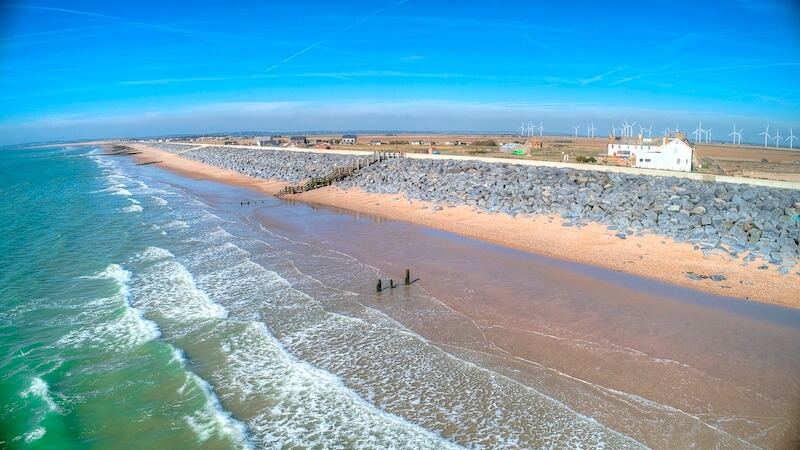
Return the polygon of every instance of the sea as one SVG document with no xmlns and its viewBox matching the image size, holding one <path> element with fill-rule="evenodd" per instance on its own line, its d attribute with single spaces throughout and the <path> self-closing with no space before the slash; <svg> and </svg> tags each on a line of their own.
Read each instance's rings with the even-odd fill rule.
<svg viewBox="0 0 800 450">
<path fill-rule="evenodd" d="M 0 447 L 13 449 L 188 448 L 228 449 L 629 448 L 789 448 L 797 437 L 800 361 L 800 316 L 792 310 L 732 300 L 725 302 L 697 293 L 599 269 L 550 260 L 424 228 L 335 209 L 273 198 L 259 192 L 183 176 L 129 158 L 105 154 L 99 146 L 57 146 L 0 150 Z"/>
</svg>

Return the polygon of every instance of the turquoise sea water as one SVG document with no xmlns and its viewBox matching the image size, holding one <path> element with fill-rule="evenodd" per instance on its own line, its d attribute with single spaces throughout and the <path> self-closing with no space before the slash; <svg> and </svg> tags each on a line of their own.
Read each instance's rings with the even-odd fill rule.
<svg viewBox="0 0 800 450">
<path fill-rule="evenodd" d="M 293 205 L 245 190 L 182 178 L 151 166 L 136 166 L 130 159 L 104 155 L 94 146 L 0 150 L 0 343 L 0 448 L 508 448 L 577 447 L 636 448 L 642 444 L 696 442 L 747 448 L 746 438 L 760 439 L 776 424 L 720 415 L 718 422 L 642 397 L 640 391 L 607 388 L 562 372 L 561 362 L 504 360 L 502 352 L 487 344 L 486 335 L 466 315 L 446 307 L 418 285 L 375 296 L 373 279 L 389 278 L 370 257 L 342 251 L 356 228 L 364 254 L 380 255 L 380 242 L 367 236 L 374 219 L 346 217 Z M 576 356 L 619 354 L 629 366 L 634 363 L 685 386 L 687 398 L 720 380 L 687 364 L 601 341 L 593 342 L 548 322 L 537 333 L 544 353 L 549 342 L 572 346 Z M 796 329 L 773 337 L 770 346 L 796 346 Z M 379 232 L 403 234 L 412 228 L 374 222 Z M 725 390 L 746 396 L 755 382 L 746 381 Z M 561 302 L 585 302 L 582 292 Z M 785 370 L 795 374 L 795 357 Z M 549 302 L 554 294 L 538 293 Z M 325 239 L 339 235 L 335 245 Z"/>
<path fill-rule="evenodd" d="M 5 402 L 1 440 L 5 447 L 61 448 L 108 448 L 124 444 L 145 448 L 157 443 L 168 446 L 196 441 L 212 448 L 246 442 L 242 424 L 225 415 L 206 382 L 188 370 L 180 349 L 161 339 L 160 326 L 132 305 L 133 283 L 132 265 L 145 263 L 146 256 L 162 238 L 157 228 L 141 221 L 142 206 L 126 188 L 143 187 L 118 174 L 101 159 L 89 156 L 98 149 L 51 148 L 2 152 L 0 217 L 4 234 L 0 251 L 0 290 L 2 361 L 0 396 Z M 150 205 L 159 203 L 153 196 L 140 198 Z"/>
<path fill-rule="evenodd" d="M 380 313 L 362 308 L 348 299 L 357 293 L 335 290 L 318 299 L 295 287 L 322 283 L 288 267 L 295 259 L 331 257 L 327 255 L 293 253 L 292 244 L 254 225 L 231 220 L 182 188 L 152 179 L 126 159 L 102 156 L 97 148 L 55 148 L 3 151 L 1 220 L 4 230 L 0 267 L 2 366 L 0 396 L 3 400 L 1 443 L 10 448 L 217 448 L 280 447 L 357 448 L 446 448 L 459 441 L 502 444 L 525 438 L 527 422 L 500 410 L 492 412 L 498 417 L 474 418 L 474 427 L 488 427 L 479 438 L 467 427 L 460 431 L 447 423 L 445 410 L 413 414 L 414 422 L 390 411 L 419 408 L 419 402 L 432 402 L 448 391 L 413 394 L 414 386 L 398 387 L 380 381 L 380 368 L 388 354 L 370 354 L 397 345 L 405 350 L 395 360 L 457 370 L 446 385 L 468 376 L 484 377 L 491 387 L 491 375 L 467 366 L 452 368 L 449 358 Z M 549 439 L 581 439 L 586 442 L 626 442 L 624 437 L 535 394 L 529 406 L 575 429 L 560 438 L 554 426 Z M 294 274 L 294 280 L 280 276 L 273 268 Z M 349 354 L 338 351 L 345 344 L 354 348 Z M 394 381 L 414 383 L 414 377 Z M 353 263 L 340 254 L 344 265 Z"/>
</svg>

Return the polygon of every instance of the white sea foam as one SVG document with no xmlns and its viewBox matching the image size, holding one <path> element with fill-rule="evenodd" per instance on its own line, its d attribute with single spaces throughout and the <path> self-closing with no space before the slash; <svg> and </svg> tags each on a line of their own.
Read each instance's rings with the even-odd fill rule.
<svg viewBox="0 0 800 450">
<path fill-rule="evenodd" d="M 162 228 L 170 230 L 176 230 L 185 229 L 189 228 L 189 226 L 186 222 L 178 220 L 175 220 L 164 223 L 162 226 Z"/>
<path fill-rule="evenodd" d="M 24 441 L 26 444 L 30 444 L 42 438 L 46 433 L 46 429 L 43 427 L 38 427 L 30 432 L 25 434 Z"/>
<path fill-rule="evenodd" d="M 112 192 L 116 190 L 121 187 L 125 187 L 125 185 L 118 185 L 114 186 L 111 186 L 106 188 L 93 191 L 89 192 L 93 194 Z"/>
<path fill-rule="evenodd" d="M 174 255 L 169 251 L 165 249 L 158 247 L 150 246 L 140 253 L 136 255 L 135 259 L 142 261 L 148 261 L 153 262 L 170 259 L 174 259 Z"/>
<path fill-rule="evenodd" d="M 135 180 L 135 179 L 130 181 L 134 188 L 138 190 L 148 191 L 150 188 L 147 184 L 139 180 Z"/>
<path fill-rule="evenodd" d="M 154 204 L 160 206 L 166 206 L 168 203 L 168 201 L 162 198 L 154 196 L 152 196 L 151 199 Z"/>
<path fill-rule="evenodd" d="M 118 195 L 122 196 L 131 197 L 133 194 L 129 191 L 128 190 L 121 187 L 116 187 L 110 192 L 114 195 Z"/>
<path fill-rule="evenodd" d="M 49 411 L 58 413 L 60 410 L 57 404 L 53 400 L 50 394 L 49 385 L 42 379 L 38 377 L 34 377 L 31 381 L 31 384 L 29 388 L 21 393 L 22 398 L 27 398 L 31 396 L 36 397 L 43 401 L 47 404 Z"/>
<path fill-rule="evenodd" d="M 185 416 L 186 422 L 196 433 L 200 442 L 202 443 L 215 436 L 231 438 L 240 448 L 253 448 L 247 437 L 247 428 L 243 423 L 233 418 L 229 412 L 225 411 L 211 387 L 205 380 L 190 372 L 188 376 L 191 381 L 203 390 L 206 401 L 203 408 L 191 415 Z"/>
<path fill-rule="evenodd" d="M 206 293 L 196 287 L 194 278 L 191 273 L 166 250 L 155 247 L 150 247 L 141 254 L 137 255 L 137 259 L 153 262 L 150 266 L 142 271 L 138 278 L 136 290 L 137 296 L 137 304 L 148 310 L 157 311 L 172 320 L 181 321 L 201 319 L 225 318 L 229 315 L 227 309 L 209 299 Z"/>
<path fill-rule="evenodd" d="M 92 345 L 105 346 L 109 344 L 122 351 L 132 348 L 159 337 L 160 332 L 155 322 L 145 319 L 140 311 L 133 307 L 130 301 L 130 284 L 131 274 L 121 266 L 117 264 L 110 264 L 105 270 L 96 275 L 86 278 L 99 279 L 109 279 L 114 281 L 118 289 L 117 293 L 110 298 L 87 302 L 86 306 L 97 309 L 86 313 L 94 315 L 89 325 L 72 331 L 60 339 L 57 344 L 61 346 L 78 347 L 85 345 Z M 124 308 L 120 313 L 119 306 Z"/>
<path fill-rule="evenodd" d="M 175 347 L 170 344 L 169 346 L 172 353 L 172 358 L 170 359 L 170 363 L 177 363 L 179 366 L 184 367 L 186 363 L 186 360 L 184 352 L 182 350 Z"/>
<path fill-rule="evenodd" d="M 367 402 L 344 384 L 338 377 L 291 356 L 269 332 L 263 323 L 251 322 L 240 333 L 234 333 L 221 345 L 229 359 L 225 373 L 243 396 L 243 401 L 273 404 L 271 408 L 262 410 L 247 421 L 254 441 L 261 447 L 346 447 L 359 446 L 369 448 L 454 448 L 453 444 L 444 440 L 435 434 L 397 416 L 383 411 Z"/>
<path fill-rule="evenodd" d="M 132 205 L 122 208 L 122 211 L 128 213 L 140 212 L 144 210 L 143 209 L 139 204 L 132 204 Z"/>
</svg>

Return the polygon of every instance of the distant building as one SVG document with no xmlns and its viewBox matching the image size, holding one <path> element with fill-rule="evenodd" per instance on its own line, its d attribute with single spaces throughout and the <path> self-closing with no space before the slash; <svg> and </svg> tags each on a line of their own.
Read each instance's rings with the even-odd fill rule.
<svg viewBox="0 0 800 450">
<path fill-rule="evenodd" d="M 263 147 L 275 147 L 279 146 L 279 143 L 275 141 L 272 137 L 259 137 L 255 139 L 255 142 L 256 146 Z"/>
<path fill-rule="evenodd" d="M 625 138 L 619 143 L 611 139 L 608 146 L 608 155 L 627 159 L 633 167 L 652 169 L 667 170 L 690 172 L 692 167 L 694 147 L 678 133 L 677 137 L 651 138 L 642 138 L 640 134 L 639 138 Z"/>
<path fill-rule="evenodd" d="M 341 145 L 355 145 L 357 142 L 357 136 L 355 135 L 350 134 L 346 135 L 343 135 L 340 141 Z"/>
<path fill-rule="evenodd" d="M 290 146 L 297 147 L 304 147 L 306 146 L 308 142 L 306 136 L 291 136 L 290 141 Z"/>
</svg>

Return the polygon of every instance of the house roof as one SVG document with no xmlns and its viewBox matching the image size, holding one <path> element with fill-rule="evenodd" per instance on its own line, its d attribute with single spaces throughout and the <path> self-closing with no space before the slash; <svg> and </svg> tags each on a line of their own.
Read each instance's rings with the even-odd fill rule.
<svg viewBox="0 0 800 450">
<path fill-rule="evenodd" d="M 356 139 L 357 137 L 357 136 L 352 134 L 348 134 L 341 137 L 344 139 L 348 139 L 348 138 L 352 139 Z"/>
</svg>

